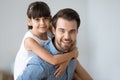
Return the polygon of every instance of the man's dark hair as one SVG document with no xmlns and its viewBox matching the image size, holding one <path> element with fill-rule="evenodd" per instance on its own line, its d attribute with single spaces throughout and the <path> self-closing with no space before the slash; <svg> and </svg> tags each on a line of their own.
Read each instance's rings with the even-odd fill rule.
<svg viewBox="0 0 120 80">
<path fill-rule="evenodd" d="M 81 20 L 80 22 L 80 18 L 78 14 L 75 10 L 68 8 L 64 8 L 66 9 L 62 9 L 56 13 L 57 14 L 53 17 L 52 22 L 53 27 L 56 29 L 56 25 L 58 18 L 62 18 L 68 20 L 75 20 L 77 23 L 77 30 L 79 28 Z"/>
</svg>

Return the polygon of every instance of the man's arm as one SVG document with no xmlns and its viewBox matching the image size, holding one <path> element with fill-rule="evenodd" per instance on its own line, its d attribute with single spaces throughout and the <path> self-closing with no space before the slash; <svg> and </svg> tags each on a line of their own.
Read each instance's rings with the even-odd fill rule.
<svg viewBox="0 0 120 80">
<path fill-rule="evenodd" d="M 92 78 L 88 73 L 81 65 L 77 59 L 77 63 L 76 68 L 74 73 L 73 80 L 94 80 Z"/>
<path fill-rule="evenodd" d="M 78 76 L 79 75 L 75 72 L 74 71 L 73 78 L 72 80 L 83 80 Z"/>
</svg>

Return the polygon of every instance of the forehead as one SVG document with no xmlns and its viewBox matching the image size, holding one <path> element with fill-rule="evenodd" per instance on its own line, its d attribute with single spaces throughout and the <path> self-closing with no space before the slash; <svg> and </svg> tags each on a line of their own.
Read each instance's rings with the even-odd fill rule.
<svg viewBox="0 0 120 80">
<path fill-rule="evenodd" d="M 77 30 L 77 22 L 74 20 L 67 20 L 63 18 L 58 18 L 56 26 L 56 29 L 60 28 L 68 30 L 72 30 L 73 29 Z"/>
</svg>

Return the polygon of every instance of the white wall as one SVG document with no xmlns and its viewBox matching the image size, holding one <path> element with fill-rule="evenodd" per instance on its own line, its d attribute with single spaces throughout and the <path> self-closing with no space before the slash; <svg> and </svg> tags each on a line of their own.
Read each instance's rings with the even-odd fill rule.
<svg viewBox="0 0 120 80">
<path fill-rule="evenodd" d="M 54 15 L 59 9 L 69 7 L 74 9 L 80 14 L 82 23 L 79 30 L 78 39 L 77 46 L 78 44 L 79 51 L 80 53 L 78 58 L 80 62 L 83 66 L 90 74 L 94 79 L 95 80 L 119 80 L 120 68 L 119 70 L 120 64 L 120 58 L 119 60 L 120 52 L 120 26 L 120 22 L 119 24 L 120 18 L 120 8 L 119 10 L 120 4 L 119 6 L 120 2 L 119 0 L 41 0 L 44 1 L 49 5 L 51 9 L 52 15 Z M 0 23 L 1 27 L 0 36 L 0 71 L 1 69 L 3 70 L 10 71 L 12 63 L 14 62 L 15 57 L 20 45 L 21 39 L 22 41 L 23 36 L 27 30 L 26 17 L 26 12 L 28 5 L 32 2 L 37 0 L 12 0 L 4 1 L 6 0 L 1 0 L 0 3 Z"/>
<path fill-rule="evenodd" d="M 89 45 L 91 45 L 90 50 L 90 65 L 91 63 L 90 70 L 91 74 L 93 75 L 95 80 L 120 80 L 120 76 L 119 78 L 120 72 L 120 0 L 89 0 L 88 3 L 88 14 L 88 24 L 87 28 L 89 33 L 88 38 L 89 36 Z"/>
<path fill-rule="evenodd" d="M 1 27 L 0 36 L 0 71 L 1 69 L 6 70 L 10 70 L 10 67 L 13 61 L 14 61 L 14 56 L 15 58 L 16 53 L 18 50 L 21 40 L 22 37 L 27 28 L 26 23 L 26 19 L 25 21 L 26 17 L 25 16 L 26 6 L 25 2 L 14 0 L 10 1 L 10 0 L 5 1 L 7 0 L 1 0 L 0 3 L 0 27 L 1 25 L 0 29 Z"/>
</svg>

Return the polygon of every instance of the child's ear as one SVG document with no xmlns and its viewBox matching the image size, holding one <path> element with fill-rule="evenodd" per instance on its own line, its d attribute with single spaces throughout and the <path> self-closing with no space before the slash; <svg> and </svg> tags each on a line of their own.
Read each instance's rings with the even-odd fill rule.
<svg viewBox="0 0 120 80">
<path fill-rule="evenodd" d="M 27 19 L 27 24 L 28 26 L 32 26 L 32 23 L 30 18 Z"/>
</svg>

